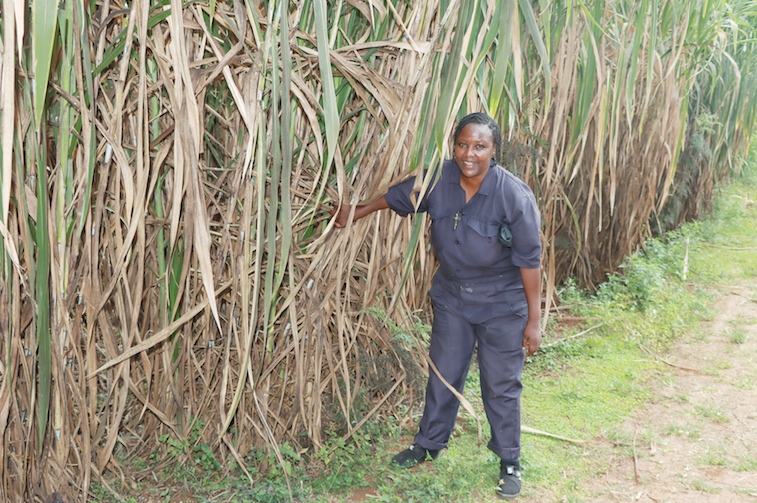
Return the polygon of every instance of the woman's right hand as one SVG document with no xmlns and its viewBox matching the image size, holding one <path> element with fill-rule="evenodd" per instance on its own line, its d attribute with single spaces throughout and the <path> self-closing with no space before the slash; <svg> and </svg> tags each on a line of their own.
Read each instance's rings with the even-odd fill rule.
<svg viewBox="0 0 757 503">
<path fill-rule="evenodd" d="M 335 227 L 340 229 L 346 227 L 349 221 L 349 216 L 351 209 L 350 205 L 340 203 L 339 206 L 332 207 L 329 213 L 332 219 L 336 214 Z"/>
<path fill-rule="evenodd" d="M 368 205 L 359 205 L 355 207 L 355 211 L 353 221 L 358 220 L 378 210 L 389 208 L 389 206 L 384 196 L 382 196 Z M 352 207 L 349 205 L 340 203 L 339 207 L 332 207 L 329 213 L 332 219 L 336 214 L 335 227 L 340 229 L 346 227 L 349 221 L 349 217 Z"/>
</svg>

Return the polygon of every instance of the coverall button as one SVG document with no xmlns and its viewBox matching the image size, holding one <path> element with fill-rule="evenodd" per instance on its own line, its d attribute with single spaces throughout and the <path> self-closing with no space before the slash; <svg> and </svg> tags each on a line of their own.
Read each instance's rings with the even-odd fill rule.
<svg viewBox="0 0 757 503">
<path fill-rule="evenodd" d="M 455 242 L 456 245 L 460 243 L 459 242 L 457 239 Z"/>
</svg>

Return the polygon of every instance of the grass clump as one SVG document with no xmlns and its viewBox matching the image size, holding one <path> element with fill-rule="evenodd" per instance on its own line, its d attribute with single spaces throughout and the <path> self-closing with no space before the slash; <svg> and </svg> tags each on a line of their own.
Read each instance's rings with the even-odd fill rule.
<svg viewBox="0 0 757 503">
<path fill-rule="evenodd" d="M 712 404 L 707 404 L 705 405 L 697 405 L 694 410 L 694 414 L 718 422 L 728 422 L 731 420 L 726 415 L 724 410 L 719 406 Z"/>
<path fill-rule="evenodd" d="M 741 327 L 735 328 L 730 328 L 725 331 L 725 335 L 730 342 L 734 344 L 744 344 L 747 340 L 747 331 Z"/>
<path fill-rule="evenodd" d="M 722 444 L 716 445 L 708 445 L 704 446 L 702 455 L 697 458 L 697 463 L 701 466 L 728 467 L 731 463 L 727 456 L 727 450 L 726 446 Z"/>
<path fill-rule="evenodd" d="M 664 429 L 663 434 L 673 436 L 682 436 L 687 438 L 692 441 L 698 441 L 701 437 L 701 427 L 698 425 L 687 424 L 679 425 L 675 424 L 669 426 Z"/>
<path fill-rule="evenodd" d="M 737 458 L 734 469 L 738 471 L 752 471 L 757 470 L 757 454 L 741 453 L 737 455 Z"/>
<path fill-rule="evenodd" d="M 718 493 L 722 490 L 703 481 L 699 480 L 693 480 L 689 485 L 690 489 L 704 492 L 712 494 Z"/>
</svg>

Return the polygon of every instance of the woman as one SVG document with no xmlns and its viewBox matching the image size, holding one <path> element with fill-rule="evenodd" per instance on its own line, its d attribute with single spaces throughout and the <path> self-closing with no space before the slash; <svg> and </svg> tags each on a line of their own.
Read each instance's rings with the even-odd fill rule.
<svg viewBox="0 0 757 503">
<path fill-rule="evenodd" d="M 435 307 L 429 354 L 444 379 L 462 393 L 474 349 L 477 345 L 482 397 L 493 436 L 487 447 L 501 458 L 501 471 L 497 494 L 506 499 L 516 498 L 520 491 L 520 412 L 521 376 L 525 356 L 533 354 L 540 346 L 540 218 L 534 195 L 528 186 L 496 163 L 500 155 L 501 131 L 495 121 L 483 113 L 473 113 L 462 119 L 454 132 L 454 159 L 443 162 L 441 178 L 422 200 L 417 211 L 428 211 L 432 219 L 431 236 L 436 256 L 440 264 L 429 293 Z M 424 412 L 414 444 L 394 457 L 392 462 L 404 468 L 436 457 L 446 447 L 456 419 L 459 402 L 434 372 L 430 372 Z M 355 207 L 354 221 L 380 209 L 389 208 L 403 216 L 416 210 L 411 195 L 415 179 L 410 179 L 390 188 L 385 196 L 368 205 Z M 336 211 L 336 227 L 342 228 L 348 223 L 350 207 L 343 205 Z M 511 243 L 499 238 L 505 224 L 511 234 Z"/>
</svg>

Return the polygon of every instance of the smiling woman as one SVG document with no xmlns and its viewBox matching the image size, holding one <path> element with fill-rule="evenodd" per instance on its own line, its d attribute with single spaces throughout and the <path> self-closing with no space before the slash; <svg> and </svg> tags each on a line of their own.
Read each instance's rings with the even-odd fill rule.
<svg viewBox="0 0 757 503">
<path fill-rule="evenodd" d="M 417 208 L 418 212 L 428 212 L 432 218 L 431 239 L 440 265 L 429 293 L 433 301 L 434 317 L 429 353 L 435 371 L 429 375 L 424 412 L 414 444 L 394 457 L 393 463 L 404 468 L 435 458 L 448 444 L 456 419 L 459 403 L 454 391 L 462 393 L 474 350 L 478 352 L 482 396 L 491 428 L 490 449 L 502 459 L 497 495 L 507 499 L 513 498 L 520 493 L 520 413 L 521 375 L 525 356 L 533 354 L 540 346 L 540 216 L 533 193 L 527 185 L 496 163 L 501 134 L 499 126 L 484 113 L 473 113 L 460 120 L 454 135 L 454 160 L 444 161 L 439 182 L 424 195 Z M 390 208 L 402 216 L 415 212 L 415 205 L 411 198 L 415 180 L 410 179 L 393 187 L 373 204 L 356 208 L 354 220 L 380 209 Z M 339 229 L 347 224 L 352 208 L 342 206 L 333 210 Z M 500 228 L 506 224 L 514 236 L 510 247 L 499 241 Z"/>
</svg>

